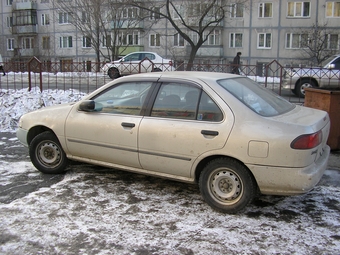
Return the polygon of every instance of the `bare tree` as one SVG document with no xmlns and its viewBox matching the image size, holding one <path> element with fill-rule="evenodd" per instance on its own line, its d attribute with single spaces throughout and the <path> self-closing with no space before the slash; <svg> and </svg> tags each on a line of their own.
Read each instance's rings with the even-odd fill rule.
<svg viewBox="0 0 340 255">
<path fill-rule="evenodd" d="M 154 1 L 146 1 L 130 0 L 130 5 L 140 8 L 140 9 L 158 16 L 168 21 L 181 38 L 183 38 L 190 46 L 190 52 L 188 61 L 187 70 L 191 70 L 194 61 L 197 53 L 201 46 L 208 40 L 210 35 L 218 28 L 220 28 L 225 20 L 226 14 L 230 11 L 231 7 L 228 0 L 201 0 L 179 1 L 174 0 Z M 232 2 L 241 4 L 247 1 L 243 1 L 237 0 Z"/>
<path fill-rule="evenodd" d="M 327 24 L 320 25 L 318 24 L 313 24 L 312 26 L 306 29 L 300 29 L 299 32 L 301 36 L 301 41 L 300 46 L 302 50 L 302 54 L 304 58 L 306 58 L 313 64 L 319 65 L 333 54 L 337 53 L 338 45 L 338 34 L 331 29 L 327 27 Z"/>
<path fill-rule="evenodd" d="M 128 38 L 125 37 L 129 32 L 127 31 L 135 29 L 138 26 L 140 17 L 137 15 L 138 11 L 129 11 L 122 0 L 75 0 L 71 1 L 59 0 L 54 0 L 54 5 L 60 12 L 70 14 L 69 21 L 83 36 L 83 44 L 94 49 L 96 57 L 96 62 L 99 63 L 101 58 L 103 58 L 109 61 L 116 59 L 125 48 L 129 46 Z"/>
</svg>

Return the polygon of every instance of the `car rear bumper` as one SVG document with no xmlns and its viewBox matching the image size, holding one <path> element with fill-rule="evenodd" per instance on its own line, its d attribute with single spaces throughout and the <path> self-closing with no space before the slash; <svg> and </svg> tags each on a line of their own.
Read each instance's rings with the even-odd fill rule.
<svg viewBox="0 0 340 255">
<path fill-rule="evenodd" d="M 253 165 L 247 165 L 252 172 L 258 184 L 260 190 L 262 194 L 275 195 L 294 195 L 301 194 L 305 193 L 309 191 L 319 182 L 325 171 L 327 166 L 330 152 L 330 147 L 327 145 L 325 145 L 323 154 L 318 159 L 318 160 L 311 165 L 303 168 L 285 168 L 265 166 Z"/>
</svg>

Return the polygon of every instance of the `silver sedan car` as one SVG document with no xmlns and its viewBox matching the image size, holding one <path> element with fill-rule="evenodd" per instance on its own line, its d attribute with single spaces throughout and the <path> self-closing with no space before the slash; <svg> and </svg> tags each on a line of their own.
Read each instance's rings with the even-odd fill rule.
<svg viewBox="0 0 340 255">
<path fill-rule="evenodd" d="M 139 74 L 120 78 L 105 85 L 78 102 L 48 107 L 23 115 L 20 120 L 17 135 L 20 141 L 29 148 L 29 155 L 34 166 L 43 173 L 61 173 L 67 170 L 68 161 L 72 160 L 192 183 L 198 183 L 202 196 L 211 207 L 222 212 L 235 213 L 246 207 L 258 194 L 293 195 L 308 192 L 318 183 L 326 168 L 330 151 L 329 147 L 326 143 L 330 128 L 330 121 L 327 112 L 292 104 L 246 77 L 222 73 L 190 72 L 173 72 Z"/>
</svg>

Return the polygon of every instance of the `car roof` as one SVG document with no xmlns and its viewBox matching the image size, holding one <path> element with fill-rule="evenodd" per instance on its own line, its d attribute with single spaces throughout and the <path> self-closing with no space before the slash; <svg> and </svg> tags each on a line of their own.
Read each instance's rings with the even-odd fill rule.
<svg viewBox="0 0 340 255">
<path fill-rule="evenodd" d="M 239 75 L 228 73 L 213 72 L 195 71 L 173 71 L 171 72 L 158 72 L 142 73 L 138 74 L 130 75 L 130 77 L 151 78 L 157 78 L 155 77 L 162 78 L 184 79 L 196 80 L 198 79 L 207 81 L 210 80 L 215 80 L 229 78 L 233 78 L 244 77 Z"/>
<path fill-rule="evenodd" d="M 158 53 L 149 51 L 137 51 L 135 52 L 131 52 L 125 55 L 126 56 L 131 54 L 140 53 L 148 53 L 160 55 Z"/>
</svg>

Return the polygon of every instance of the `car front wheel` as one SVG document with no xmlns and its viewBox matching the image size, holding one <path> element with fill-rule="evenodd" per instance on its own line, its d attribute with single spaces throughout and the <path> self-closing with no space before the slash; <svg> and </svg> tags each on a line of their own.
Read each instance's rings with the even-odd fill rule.
<svg viewBox="0 0 340 255">
<path fill-rule="evenodd" d="M 29 154 L 32 162 L 35 167 L 40 171 L 44 173 L 51 174 L 56 174 L 63 173 L 67 167 L 68 161 L 66 155 L 61 146 L 57 138 L 52 132 L 46 131 L 34 137 L 30 145 L 29 150 Z"/>
<path fill-rule="evenodd" d="M 237 213 L 246 207 L 255 197 L 257 193 L 257 185 L 249 170 L 243 165 L 235 160 L 226 158 L 218 158 L 208 163 L 201 173 L 199 180 L 199 185 L 201 193 L 204 199 L 210 206 L 216 210 L 227 213 Z"/>
<path fill-rule="evenodd" d="M 304 98 L 305 96 L 305 88 L 310 88 L 317 87 L 317 86 L 313 80 L 309 79 L 301 79 L 297 84 L 295 88 L 295 94 L 299 97 Z"/>
</svg>

